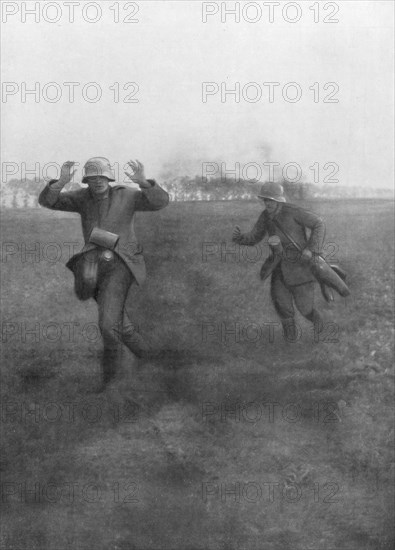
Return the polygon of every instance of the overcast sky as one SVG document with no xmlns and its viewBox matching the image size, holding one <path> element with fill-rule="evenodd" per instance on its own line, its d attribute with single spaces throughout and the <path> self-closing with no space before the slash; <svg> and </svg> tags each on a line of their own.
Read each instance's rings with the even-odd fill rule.
<svg viewBox="0 0 395 550">
<path fill-rule="evenodd" d="M 274 8 L 274 21 L 269 23 L 269 7 L 262 2 L 251 2 L 247 12 L 239 3 L 240 23 L 231 14 L 221 13 L 221 2 L 167 1 L 138 1 L 138 13 L 131 2 L 100 2 L 101 15 L 92 3 L 78 2 L 72 23 L 69 8 L 62 2 L 41 2 L 37 16 L 27 15 L 24 23 L 23 4 L 32 9 L 34 2 L 3 2 L 2 72 L 3 90 L 2 116 L 3 120 L 2 162 L 26 163 L 28 167 L 74 160 L 82 165 L 89 156 L 105 156 L 121 165 L 131 158 L 138 158 L 146 165 L 147 176 L 200 174 L 202 162 L 224 162 L 229 169 L 237 162 L 261 165 L 262 179 L 269 173 L 263 162 L 296 163 L 301 166 L 304 180 L 313 181 L 312 165 L 320 169 L 319 181 L 330 176 L 335 162 L 340 168 L 334 177 L 341 185 L 391 187 L 393 179 L 393 1 L 343 1 L 315 4 L 310 1 L 298 1 L 299 11 L 290 5 L 283 16 L 284 2 Z M 221 102 L 221 87 L 233 88 L 240 82 L 240 101 L 227 94 Z M 32 89 L 37 81 L 40 89 L 39 97 L 23 96 L 23 86 Z M 81 89 L 89 82 L 96 82 L 96 87 L 86 87 L 84 93 L 92 100 L 99 89 L 102 95 L 98 102 L 88 102 Z M 212 94 L 202 101 L 202 82 L 212 82 Z M 298 102 L 285 101 L 282 92 L 284 86 L 290 100 L 298 90 L 303 94 Z M 74 102 L 69 102 L 69 89 L 63 82 L 76 82 Z M 270 103 L 268 82 L 279 82 L 274 88 L 274 100 Z M 202 23 L 202 12 L 219 10 Z M 139 103 L 124 103 L 128 94 Z M 124 91 L 123 85 L 137 82 L 138 92 L 132 84 Z M 323 18 L 340 20 L 336 23 L 324 23 Z M 119 103 L 113 100 L 119 85 Z M 122 22 L 129 15 L 136 23 Z M 20 177 L 21 172 L 12 175 L 8 164 L 9 177 Z M 57 86 L 44 88 L 48 82 L 56 82 Z M 50 103 L 61 90 L 59 101 Z M 328 96 L 338 102 L 323 102 Z M 230 10 L 236 2 L 226 2 Z M 118 9 L 120 22 L 114 22 Z M 285 20 L 299 18 L 293 24 Z M 292 81 L 298 86 L 285 87 Z"/>
</svg>

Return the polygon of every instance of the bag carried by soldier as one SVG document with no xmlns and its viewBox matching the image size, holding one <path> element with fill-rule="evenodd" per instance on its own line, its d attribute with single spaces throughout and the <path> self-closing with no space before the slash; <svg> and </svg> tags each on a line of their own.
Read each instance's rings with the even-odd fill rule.
<svg viewBox="0 0 395 550">
<path fill-rule="evenodd" d="M 317 253 L 310 263 L 310 268 L 313 275 L 320 284 L 323 296 L 328 302 L 333 300 L 333 294 L 330 289 L 334 289 L 340 296 L 345 297 L 350 296 L 350 291 L 345 282 L 346 276 L 345 272 L 336 264 L 330 264 L 320 255 Z M 283 228 L 277 220 L 273 220 L 273 222 L 295 248 L 300 252 L 302 252 L 301 248 Z"/>
<path fill-rule="evenodd" d="M 83 301 L 87 300 L 90 298 L 94 297 L 97 285 L 98 275 L 98 267 L 99 253 L 98 249 L 93 249 L 81 254 L 74 267 L 74 287 L 77 298 Z"/>
<path fill-rule="evenodd" d="M 78 260 L 74 269 L 75 281 L 75 293 L 80 300 L 84 301 L 95 296 L 98 280 L 99 260 L 109 261 L 114 258 L 114 249 L 119 239 L 118 235 L 99 228 L 93 228 L 88 242 L 98 247 L 85 252 Z"/>
</svg>

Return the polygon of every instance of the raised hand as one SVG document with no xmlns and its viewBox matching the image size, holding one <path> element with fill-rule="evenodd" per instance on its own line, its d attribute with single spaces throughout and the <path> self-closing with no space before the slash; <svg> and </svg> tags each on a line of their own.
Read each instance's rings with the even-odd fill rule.
<svg viewBox="0 0 395 550">
<path fill-rule="evenodd" d="M 239 226 L 235 226 L 234 230 L 233 231 L 233 237 L 232 235 L 233 241 L 238 241 L 240 238 L 242 234 Z"/>
<path fill-rule="evenodd" d="M 150 188 L 151 184 L 146 180 L 145 176 L 144 167 L 142 163 L 139 160 L 133 161 L 132 160 L 127 163 L 133 171 L 133 173 L 127 172 L 125 170 L 125 173 L 133 182 L 137 184 L 142 188 Z"/>
<path fill-rule="evenodd" d="M 64 185 L 68 184 L 72 179 L 77 169 L 73 170 L 72 169 L 75 164 L 75 161 L 66 161 L 62 166 L 61 168 L 60 177 L 58 181 L 59 184 Z"/>
</svg>

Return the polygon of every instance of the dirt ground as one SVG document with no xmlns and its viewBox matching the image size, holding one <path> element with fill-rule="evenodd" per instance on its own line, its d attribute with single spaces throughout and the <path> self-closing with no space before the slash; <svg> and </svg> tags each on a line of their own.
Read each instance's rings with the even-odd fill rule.
<svg viewBox="0 0 395 550">
<path fill-rule="evenodd" d="M 327 258 L 338 260 L 347 272 L 352 295 L 327 306 L 317 290 L 316 299 L 327 324 L 318 340 L 307 323 L 298 317 L 301 337 L 294 343 L 284 341 L 269 295 L 269 283 L 262 284 L 257 275 L 268 248 L 240 249 L 229 242 L 234 224 L 247 231 L 260 213 L 258 202 L 173 203 L 160 212 L 139 214 L 136 229 L 144 248 L 149 278 L 144 287 L 132 289 L 127 307 L 134 322 L 160 352 L 154 359 L 138 361 L 125 351 L 123 371 L 104 393 L 96 393 L 100 380 L 101 341 L 97 331 L 97 314 L 93 301 L 82 303 L 74 297 L 72 275 L 64 266 L 74 245 L 82 240 L 78 216 L 39 210 L 13 210 L 2 212 L 2 449 L 1 454 L 3 523 L 0 548 L 10 550 L 196 550 L 376 550 L 393 548 L 393 328 L 393 203 L 385 201 L 322 201 L 310 205 L 327 220 Z"/>
</svg>

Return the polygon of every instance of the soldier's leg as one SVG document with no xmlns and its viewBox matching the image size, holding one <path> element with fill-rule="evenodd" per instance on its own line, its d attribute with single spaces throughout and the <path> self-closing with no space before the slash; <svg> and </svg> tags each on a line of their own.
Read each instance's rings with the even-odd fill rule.
<svg viewBox="0 0 395 550">
<path fill-rule="evenodd" d="M 136 281 L 133 275 L 127 267 L 123 260 L 118 257 L 115 257 L 115 264 L 119 275 L 121 271 L 127 272 L 125 274 L 130 283 L 123 302 L 123 313 L 122 322 L 119 322 L 120 337 L 122 341 L 129 349 L 133 353 L 138 357 L 142 357 L 150 351 L 150 347 L 144 339 L 139 333 L 130 317 L 125 305 L 128 293 L 131 287 Z"/>
<path fill-rule="evenodd" d="M 294 316 L 295 312 L 294 311 L 292 294 L 288 288 L 285 285 L 283 281 L 281 271 L 277 268 L 272 275 L 271 284 L 271 295 L 274 306 L 282 324 L 284 336 L 286 340 L 292 342 L 296 340 L 297 332 L 297 328 L 295 324 Z"/>
<path fill-rule="evenodd" d="M 96 300 L 98 304 L 99 314 L 99 325 L 104 343 L 103 366 L 103 377 L 105 384 L 112 379 L 121 366 L 122 354 L 122 340 L 124 305 L 133 278 L 127 266 L 121 261 L 108 265 L 102 264 L 99 268 L 99 278 L 98 289 Z"/>
<path fill-rule="evenodd" d="M 143 337 L 139 333 L 128 312 L 125 307 L 124 314 L 122 338 L 124 343 L 133 353 L 139 357 L 144 357 L 150 350 L 150 346 Z"/>
<path fill-rule="evenodd" d="M 292 287 L 292 292 L 295 302 L 297 308 L 306 319 L 313 323 L 315 333 L 319 333 L 323 327 L 323 323 L 321 315 L 314 306 L 314 296 L 315 286 L 314 282 L 309 282 L 302 285 Z"/>
</svg>

